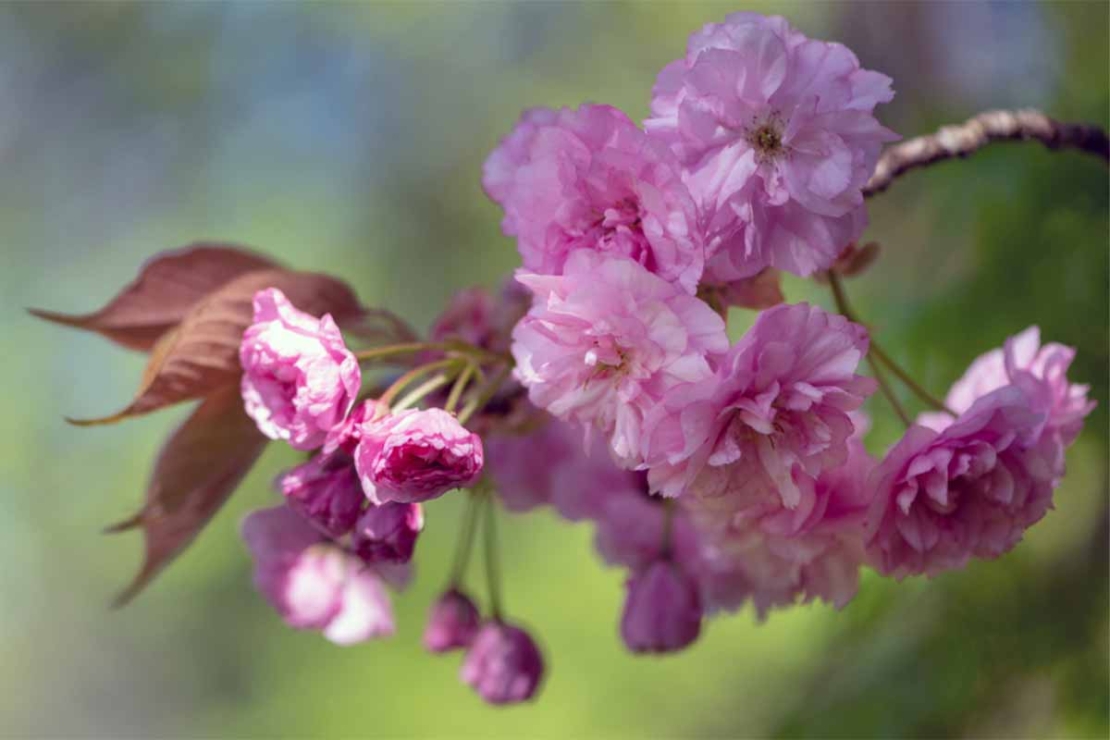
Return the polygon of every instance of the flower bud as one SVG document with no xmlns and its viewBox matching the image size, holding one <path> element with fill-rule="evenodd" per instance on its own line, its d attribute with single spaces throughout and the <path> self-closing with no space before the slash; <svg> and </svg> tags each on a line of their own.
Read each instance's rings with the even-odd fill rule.
<svg viewBox="0 0 1110 740">
<path fill-rule="evenodd" d="M 480 629 L 469 647 L 460 671 L 461 680 L 470 686 L 487 702 L 493 704 L 508 704 L 526 701 L 533 697 L 540 683 L 544 669 L 543 657 L 534 641 L 523 629 L 500 621 L 489 621 Z"/>
<path fill-rule="evenodd" d="M 350 532 L 359 516 L 365 498 L 351 457 L 341 452 L 330 454 L 320 454 L 309 461 L 282 474 L 276 481 L 276 487 L 284 496 L 290 507 L 325 533 L 334 538 L 340 537 Z"/>
<path fill-rule="evenodd" d="M 411 409 L 364 424 L 355 454 L 356 466 L 366 495 L 374 503 L 396 502 L 413 503 L 433 499 L 452 489 L 472 485 L 481 474 L 484 461 L 481 439 L 458 423 L 454 415 L 437 408 L 423 410 Z"/>
<path fill-rule="evenodd" d="M 621 622 L 621 636 L 629 650 L 636 653 L 662 653 L 679 651 L 694 642 L 699 637 L 703 612 L 696 584 L 671 560 L 658 560 L 645 570 L 633 576 L 628 583 L 628 593 Z"/>
<path fill-rule="evenodd" d="M 357 359 L 346 347 L 339 329 L 329 314 L 319 319 L 296 309 L 281 291 L 271 288 L 254 295 L 254 323 L 245 331 L 240 348 L 240 360 L 244 372 L 241 388 L 246 413 L 254 420 L 263 434 L 272 439 L 285 441 L 296 449 L 310 450 L 321 446 L 332 429 L 343 421 L 361 387 L 361 375 Z"/>
<path fill-rule="evenodd" d="M 440 653 L 466 647 L 470 644 L 479 628 L 480 616 L 476 605 L 463 593 L 455 589 L 451 589 L 443 594 L 431 607 L 423 638 L 426 649 L 434 653 Z"/>
<path fill-rule="evenodd" d="M 421 504 L 403 504 L 390 502 L 379 505 L 371 505 L 357 522 L 352 540 L 352 546 L 356 554 L 367 563 L 382 562 L 407 562 L 411 559 L 418 536 L 425 524 Z"/>
</svg>

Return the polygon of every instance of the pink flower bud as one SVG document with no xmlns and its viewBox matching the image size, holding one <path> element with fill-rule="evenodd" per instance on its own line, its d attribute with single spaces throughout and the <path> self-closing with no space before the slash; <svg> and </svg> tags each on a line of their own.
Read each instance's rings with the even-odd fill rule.
<svg viewBox="0 0 1110 740">
<path fill-rule="evenodd" d="M 266 289 L 254 295 L 254 323 L 245 331 L 240 348 L 240 359 L 244 372 L 241 387 L 246 412 L 256 423 L 260 431 L 271 439 L 284 440 L 296 449 L 309 450 L 322 445 L 329 431 L 343 420 L 360 389 L 361 375 L 357 359 L 346 347 L 339 329 L 329 314 L 317 319 L 295 308 L 279 289 Z"/>
<path fill-rule="evenodd" d="M 425 524 L 421 505 L 390 502 L 379 505 L 371 505 L 357 522 L 352 541 L 352 546 L 356 554 L 368 563 L 383 562 L 407 562 L 411 559 L 418 536 Z"/>
<path fill-rule="evenodd" d="M 544 669 L 543 658 L 536 644 L 526 632 L 518 627 L 498 621 L 492 621 L 485 624 L 476 635 L 467 652 L 460 673 L 461 680 L 470 686 L 487 702 L 493 704 L 508 704 L 526 701 L 532 698 L 540 683 Z"/>
<path fill-rule="evenodd" d="M 701 632 L 702 607 L 696 584 L 670 560 L 658 560 L 644 571 L 633 576 L 628 582 L 628 593 L 621 622 L 621 635 L 628 649 L 636 653 L 663 653 L 679 651 L 693 643 Z"/>
<path fill-rule="evenodd" d="M 426 649 L 434 653 L 440 653 L 466 647 L 470 644 L 478 630 L 480 619 L 478 608 L 466 595 L 454 588 L 443 594 L 431 607 L 423 638 Z"/>
<path fill-rule="evenodd" d="M 366 496 L 378 504 L 393 501 L 405 503 L 420 502 L 435 498 L 452 489 L 472 485 L 480 476 L 484 463 L 482 442 L 478 436 L 460 425 L 452 414 L 437 408 L 424 410 L 411 409 L 367 423 L 362 428 L 361 439 L 355 452 L 356 465 Z"/>
<path fill-rule="evenodd" d="M 334 538 L 341 537 L 352 530 L 365 500 L 352 458 L 343 452 L 318 455 L 309 461 L 282 474 L 276 481 L 276 486 L 292 509 L 311 522 L 323 532 Z"/>
</svg>

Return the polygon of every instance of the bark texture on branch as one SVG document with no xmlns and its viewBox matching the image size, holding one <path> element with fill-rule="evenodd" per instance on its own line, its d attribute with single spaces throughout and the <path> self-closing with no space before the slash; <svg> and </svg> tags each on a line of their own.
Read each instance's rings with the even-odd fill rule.
<svg viewBox="0 0 1110 740">
<path fill-rule="evenodd" d="M 953 158 L 965 158 L 992 142 L 1023 140 L 1038 141 L 1050 149 L 1077 149 L 1099 157 L 1104 161 L 1110 161 L 1110 139 L 1102 128 L 1092 125 L 1059 122 L 1036 110 L 1027 109 L 1014 111 L 997 110 L 980 113 L 964 123 L 942 127 L 934 134 L 914 138 L 888 148 L 881 155 L 874 174 L 863 190 L 864 197 L 869 197 L 886 190 L 896 178 L 908 171 Z"/>
</svg>

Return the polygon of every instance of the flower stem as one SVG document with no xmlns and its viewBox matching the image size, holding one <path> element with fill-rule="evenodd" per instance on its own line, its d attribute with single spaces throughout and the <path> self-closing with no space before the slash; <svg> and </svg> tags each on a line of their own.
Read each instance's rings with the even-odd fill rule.
<svg viewBox="0 0 1110 740">
<path fill-rule="evenodd" d="M 876 343 L 872 342 L 870 346 L 870 352 L 881 362 L 915 394 L 923 401 L 937 410 L 947 413 L 955 418 L 957 415 L 938 399 L 921 386 Z"/>
<path fill-rule="evenodd" d="M 477 395 L 468 402 L 459 414 L 459 422 L 464 425 L 475 413 L 483 408 L 496 394 L 502 384 L 508 377 L 512 369 L 511 364 L 503 366 L 499 371 L 482 389 Z"/>
<path fill-rule="evenodd" d="M 415 405 L 429 395 L 450 382 L 452 378 L 451 373 L 440 373 L 421 384 L 415 388 L 395 403 L 391 408 L 394 412 L 403 410 Z"/>
<path fill-rule="evenodd" d="M 444 408 L 447 412 L 454 412 L 462 395 L 473 378 L 478 368 L 474 362 L 468 362 L 459 375 L 448 396 L 445 403 Z"/>
<path fill-rule="evenodd" d="M 368 361 L 388 358 L 396 355 L 413 353 L 425 351 L 459 354 L 470 357 L 477 361 L 492 363 L 505 361 L 506 355 L 495 353 L 465 342 L 457 340 L 449 340 L 441 342 L 412 342 L 381 346 L 353 353 L 359 361 Z"/>
<path fill-rule="evenodd" d="M 484 530 L 486 575 L 489 594 L 491 614 L 495 621 L 501 621 L 503 613 L 501 593 L 500 568 L 496 527 L 496 502 L 492 499 L 492 491 L 486 490 L 481 494 L 484 500 L 486 520 Z"/>
<path fill-rule="evenodd" d="M 457 358 L 448 358 L 419 366 L 408 371 L 395 380 L 391 386 L 377 399 L 384 409 L 410 384 L 426 375 L 455 366 L 461 361 Z"/>
<path fill-rule="evenodd" d="M 466 573 L 472 548 L 477 521 L 478 511 L 482 502 L 474 492 L 468 492 L 460 530 L 453 561 L 449 585 L 453 589 L 458 589 Z"/>
</svg>

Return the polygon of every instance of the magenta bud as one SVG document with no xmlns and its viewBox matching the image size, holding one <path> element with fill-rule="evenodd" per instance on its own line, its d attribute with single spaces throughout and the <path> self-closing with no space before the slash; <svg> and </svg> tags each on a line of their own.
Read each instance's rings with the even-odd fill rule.
<svg viewBox="0 0 1110 740">
<path fill-rule="evenodd" d="M 543 657 L 539 649 L 528 633 L 518 627 L 498 621 L 490 621 L 481 627 L 467 651 L 460 672 L 460 679 L 470 686 L 488 703 L 498 705 L 511 704 L 526 701 L 533 697 L 541 681 L 544 669 Z"/>
<path fill-rule="evenodd" d="M 457 589 L 451 589 L 443 594 L 431 607 L 422 640 L 427 650 L 435 654 L 468 647 L 479 629 L 480 617 L 478 609 L 471 599 Z"/>
<path fill-rule="evenodd" d="M 355 526 L 352 542 L 352 546 L 357 555 L 368 563 L 379 563 L 383 562 L 404 563 L 411 559 L 419 533 L 423 530 L 424 523 L 421 505 L 391 502 L 378 505 L 371 505 L 361 516 Z"/>
<path fill-rule="evenodd" d="M 620 627 L 622 639 L 629 650 L 635 653 L 666 653 L 682 650 L 695 641 L 700 633 L 703 612 L 697 586 L 676 564 L 669 560 L 659 560 L 628 580 L 628 591 Z"/>
</svg>

